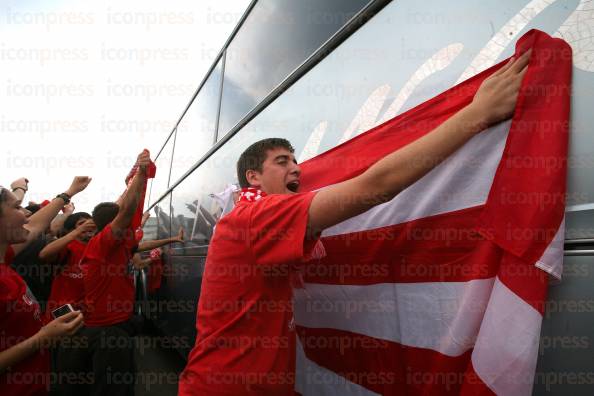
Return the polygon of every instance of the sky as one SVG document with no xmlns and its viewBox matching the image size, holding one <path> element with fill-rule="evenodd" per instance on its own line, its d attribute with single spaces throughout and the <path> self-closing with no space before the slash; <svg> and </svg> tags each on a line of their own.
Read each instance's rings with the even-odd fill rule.
<svg viewBox="0 0 594 396">
<path fill-rule="evenodd" d="M 68 188 L 73 177 L 78 175 L 91 176 L 93 180 L 89 187 L 73 200 L 77 210 L 91 211 L 98 202 L 115 200 L 124 189 L 124 179 L 139 152 L 145 148 L 156 154 L 228 37 L 249 4 L 250 0 L 159 0 L 106 0 L 102 1 L 78 0 L 1 0 L 0 12 L 0 184 L 6 186 L 19 177 L 28 177 L 30 190 L 24 202 L 51 199 Z"/>
</svg>

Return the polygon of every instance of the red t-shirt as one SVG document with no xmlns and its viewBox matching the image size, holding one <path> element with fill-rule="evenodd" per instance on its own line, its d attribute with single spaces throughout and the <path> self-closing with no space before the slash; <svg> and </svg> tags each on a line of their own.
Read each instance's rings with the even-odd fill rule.
<svg viewBox="0 0 594 396">
<path fill-rule="evenodd" d="M 72 240 L 60 254 L 59 261 L 66 261 L 64 267 L 60 273 L 56 275 L 53 281 L 51 290 L 46 309 L 46 320 L 52 320 L 51 311 L 65 304 L 72 304 L 75 309 L 79 309 L 83 307 L 84 297 L 84 285 L 82 277 L 82 272 L 79 265 L 87 244 L 77 240 Z"/>
<path fill-rule="evenodd" d="M 41 313 L 40 308 L 34 297 L 30 293 L 24 281 L 10 266 L 14 253 L 10 246 L 3 259 L 4 263 L 0 264 L 0 351 L 4 351 L 36 334 L 42 328 Z M 0 374 L 0 395 L 7 396 L 12 395 L 16 396 L 47 395 L 49 384 L 50 362 L 48 350 L 41 350 L 13 366 L 7 371 Z"/>
<path fill-rule="evenodd" d="M 285 195 L 269 195 L 253 203 L 239 202 L 232 212 L 220 220 L 208 251 L 197 314 L 197 339 L 179 383 L 179 395 L 230 395 L 293 395 L 295 375 L 295 336 L 292 305 L 292 289 L 289 276 L 292 266 L 301 263 L 316 243 L 305 239 L 309 207 L 315 193 Z"/>
<path fill-rule="evenodd" d="M 126 321 L 132 316 L 135 297 L 135 291 L 132 277 L 128 271 L 128 263 L 132 255 L 131 250 L 135 243 L 133 230 L 127 230 L 125 238 L 117 238 L 112 234 L 111 223 L 89 241 L 82 260 L 81 265 L 85 295 L 85 326 L 90 327 L 108 326 Z"/>
</svg>

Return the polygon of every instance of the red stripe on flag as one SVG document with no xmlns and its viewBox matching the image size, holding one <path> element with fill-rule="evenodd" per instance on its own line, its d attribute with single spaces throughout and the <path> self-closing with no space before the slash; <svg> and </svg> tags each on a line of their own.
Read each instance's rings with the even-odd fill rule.
<svg viewBox="0 0 594 396">
<path fill-rule="evenodd" d="M 556 233 L 564 215 L 565 205 L 571 76 L 571 47 L 563 41 L 534 30 L 521 37 L 516 46 L 516 55 L 523 48 L 534 45 L 531 60 L 518 97 L 518 102 L 503 156 L 498 168 L 481 220 L 482 224 L 488 224 L 491 229 L 482 231 L 505 249 L 531 264 L 540 258 Z"/>
<path fill-rule="evenodd" d="M 467 379 L 467 369 L 470 364 L 471 350 L 457 357 L 447 356 L 431 350 L 406 346 L 396 343 L 350 332 L 332 329 L 320 329 L 306 328 L 298 326 L 297 330 L 307 358 L 319 365 L 334 372 L 350 381 L 382 395 L 404 394 L 409 395 L 458 395 L 463 384 Z M 479 389 L 482 384 L 475 384 Z M 314 381 L 313 376 L 309 381 Z M 477 375 L 476 380 L 480 381 Z"/>
<path fill-rule="evenodd" d="M 305 267 L 304 280 L 311 283 L 364 285 L 392 282 L 461 282 L 477 279 L 493 278 L 497 273 L 501 255 L 501 249 L 492 243 L 483 239 L 475 230 L 482 206 L 424 218 L 393 226 L 323 238 L 323 242 L 327 255 L 318 262 L 313 262 Z"/>
</svg>

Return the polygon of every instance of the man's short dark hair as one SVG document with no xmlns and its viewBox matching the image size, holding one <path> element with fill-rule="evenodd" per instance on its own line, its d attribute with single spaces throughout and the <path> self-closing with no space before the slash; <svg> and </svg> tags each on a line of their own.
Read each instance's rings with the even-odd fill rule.
<svg viewBox="0 0 594 396">
<path fill-rule="evenodd" d="M 76 228 L 76 223 L 81 219 L 91 219 L 91 215 L 85 212 L 78 212 L 72 214 L 68 216 L 64 222 L 63 226 L 64 234 L 68 233 L 72 231 Z"/>
<path fill-rule="evenodd" d="M 269 138 L 258 141 L 247 148 L 241 155 L 237 163 L 237 175 L 239 183 L 242 188 L 251 187 L 246 177 L 246 172 L 249 170 L 254 170 L 262 173 L 262 167 L 267 155 L 267 151 L 279 148 L 284 148 L 294 154 L 294 149 L 288 140 L 281 138 Z"/>
<path fill-rule="evenodd" d="M 93 220 L 97 227 L 98 232 L 102 230 L 107 225 L 113 221 L 117 215 L 119 211 L 119 207 L 116 203 L 112 202 L 104 202 L 99 204 L 93 209 L 92 216 Z"/>
</svg>

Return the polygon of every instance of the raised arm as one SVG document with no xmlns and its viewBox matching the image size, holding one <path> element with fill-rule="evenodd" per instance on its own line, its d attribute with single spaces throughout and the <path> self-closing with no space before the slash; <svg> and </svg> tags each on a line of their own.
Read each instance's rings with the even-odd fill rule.
<svg viewBox="0 0 594 396">
<path fill-rule="evenodd" d="M 138 252 L 147 251 L 172 243 L 184 243 L 184 230 L 181 226 L 177 236 L 164 239 L 140 242 L 138 246 Z"/>
<path fill-rule="evenodd" d="M 12 245 L 15 255 L 24 249 L 29 243 L 35 239 L 48 228 L 51 222 L 65 205 L 69 199 L 85 189 L 91 181 L 91 178 L 84 176 L 76 176 L 71 185 L 66 191 L 55 198 L 47 205 L 29 217 L 29 221 L 25 226 L 29 233 L 25 242 L 18 244 Z"/>
<path fill-rule="evenodd" d="M 44 261 L 50 261 L 56 258 L 61 251 L 66 248 L 68 244 L 79 237 L 85 233 L 94 230 L 96 227 L 94 221 L 90 219 L 84 223 L 80 226 L 64 236 L 50 243 L 43 248 L 39 254 L 39 258 Z"/>
<path fill-rule="evenodd" d="M 150 212 L 146 211 L 143 215 L 141 221 L 140 228 L 143 228 L 150 217 Z"/>
<path fill-rule="evenodd" d="M 63 213 L 59 214 L 51 221 L 50 226 L 50 233 L 54 236 L 58 236 L 60 233 L 67 218 L 74 212 L 75 208 L 74 204 L 71 202 L 66 204 L 63 209 Z"/>
<path fill-rule="evenodd" d="M 522 79 L 526 71 L 530 53 L 528 52 L 517 59 L 510 62 L 484 81 L 478 90 L 472 102 L 434 130 L 410 144 L 388 155 L 377 162 L 359 176 L 319 191 L 314 197 L 310 206 L 308 224 L 310 234 L 315 236 L 325 229 L 364 212 L 381 203 L 389 201 L 402 191 L 422 177 L 462 146 L 476 134 L 491 125 L 509 118 L 513 113 Z"/>
<path fill-rule="evenodd" d="M 149 151 L 145 150 L 138 156 L 137 163 L 139 167 L 130 185 L 125 193 L 121 202 L 120 209 L 116 217 L 111 224 L 112 230 L 116 236 L 120 236 L 130 227 L 134 214 L 136 211 L 139 203 L 141 194 L 147 179 L 147 168 L 150 163 Z"/>
<path fill-rule="evenodd" d="M 27 179 L 23 177 L 16 180 L 12 182 L 10 186 L 13 193 L 16 197 L 20 205 L 22 203 L 25 195 L 28 190 L 28 179 Z"/>
</svg>

